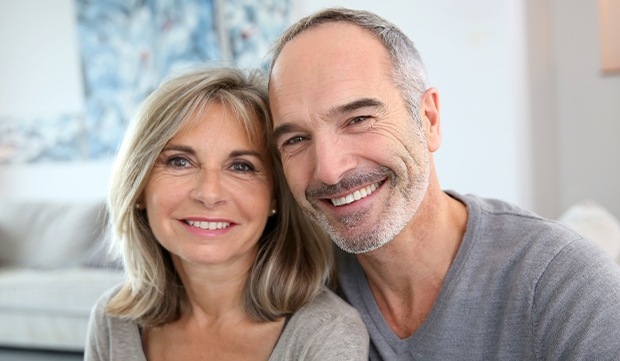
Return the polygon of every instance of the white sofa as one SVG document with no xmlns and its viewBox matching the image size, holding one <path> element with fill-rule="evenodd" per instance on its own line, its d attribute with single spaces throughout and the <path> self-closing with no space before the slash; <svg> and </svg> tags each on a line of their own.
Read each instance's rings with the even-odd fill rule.
<svg viewBox="0 0 620 361">
<path fill-rule="evenodd" d="M 102 202 L 45 202 L 0 200 L 0 347 L 10 347 L 72 351 L 83 351 L 90 309 L 101 293 L 123 280 L 124 275 L 120 267 L 106 256 L 105 208 Z M 620 223 L 609 212 L 595 202 L 585 201 L 570 207 L 559 220 L 596 242 L 614 258 L 620 262 Z"/>
<path fill-rule="evenodd" d="M 559 221 L 567 225 L 576 231 L 594 242 L 609 254 L 615 260 L 617 264 L 620 264 L 620 221 L 604 207 L 600 204 L 592 200 L 585 200 L 574 204 L 570 207 L 559 217 Z"/>
<path fill-rule="evenodd" d="M 0 347 L 78 351 L 83 351 L 90 310 L 101 293 L 122 281 L 124 275 L 118 264 L 108 259 L 105 226 L 105 208 L 103 202 L 57 202 L 0 200 Z"/>
</svg>

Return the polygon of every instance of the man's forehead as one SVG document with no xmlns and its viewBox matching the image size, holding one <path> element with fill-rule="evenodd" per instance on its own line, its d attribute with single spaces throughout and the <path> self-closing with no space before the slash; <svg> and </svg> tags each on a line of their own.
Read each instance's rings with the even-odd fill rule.
<svg viewBox="0 0 620 361">
<path fill-rule="evenodd" d="M 362 51 L 370 47 L 377 52 L 377 47 L 382 48 L 387 56 L 387 51 L 379 40 L 368 30 L 357 25 L 345 22 L 329 22 L 316 25 L 298 34 L 283 46 L 273 65 L 271 76 L 276 76 L 278 72 L 288 61 L 296 63 L 307 63 L 312 60 L 317 60 L 330 61 L 334 56 L 349 53 Z"/>
<path fill-rule="evenodd" d="M 381 99 L 383 95 L 379 94 L 391 80 L 390 74 L 391 64 L 389 56 L 382 43 L 367 30 L 348 23 L 325 23 L 301 33 L 283 48 L 272 69 L 269 92 L 274 124 L 295 123 L 310 116 L 322 118 L 332 116 L 357 107 L 361 103 L 369 104 L 365 99 Z"/>
</svg>

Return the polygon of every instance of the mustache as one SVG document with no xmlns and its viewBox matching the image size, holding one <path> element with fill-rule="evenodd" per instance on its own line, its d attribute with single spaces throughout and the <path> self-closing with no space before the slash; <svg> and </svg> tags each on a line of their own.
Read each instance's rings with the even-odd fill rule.
<svg viewBox="0 0 620 361">
<path fill-rule="evenodd" d="M 395 173 L 390 169 L 384 166 L 382 166 L 375 170 L 370 172 L 352 174 L 340 180 L 337 184 L 329 185 L 322 183 L 310 186 L 305 193 L 307 199 L 332 198 L 335 194 L 345 193 L 349 190 L 373 183 L 380 182 L 386 178 L 393 179 L 395 178 Z"/>
</svg>

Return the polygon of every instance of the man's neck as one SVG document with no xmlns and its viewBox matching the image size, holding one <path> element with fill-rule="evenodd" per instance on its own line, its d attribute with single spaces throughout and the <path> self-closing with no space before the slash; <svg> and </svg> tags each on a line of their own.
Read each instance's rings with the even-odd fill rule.
<svg viewBox="0 0 620 361">
<path fill-rule="evenodd" d="M 430 191 L 422 203 L 416 215 L 403 231 L 390 242 L 378 249 L 358 256 L 359 261 L 366 274 L 370 288 L 378 306 L 386 321 L 395 334 L 402 338 L 409 337 L 420 327 L 430 312 L 438 296 L 444 280 L 459 248 L 465 229 L 467 214 L 465 206 L 442 191 L 434 192 Z"/>
</svg>

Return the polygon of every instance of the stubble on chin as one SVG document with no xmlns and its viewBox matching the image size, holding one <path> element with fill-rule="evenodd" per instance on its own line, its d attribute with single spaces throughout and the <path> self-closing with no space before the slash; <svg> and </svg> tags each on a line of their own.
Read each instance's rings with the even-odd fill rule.
<svg viewBox="0 0 620 361">
<path fill-rule="evenodd" d="M 325 230 L 335 244 L 344 251 L 349 253 L 356 254 L 369 252 L 383 246 L 396 236 L 404 227 L 398 222 L 393 222 L 393 219 L 400 220 L 406 218 L 404 207 L 398 205 L 393 206 L 391 201 L 388 200 L 383 206 L 379 214 L 375 220 L 371 214 L 374 209 L 368 209 L 352 213 L 338 218 L 337 220 L 331 219 L 317 206 L 313 207 L 312 212 L 307 213 L 321 228 Z M 387 217 L 381 218 L 384 214 L 397 217 Z"/>
</svg>

